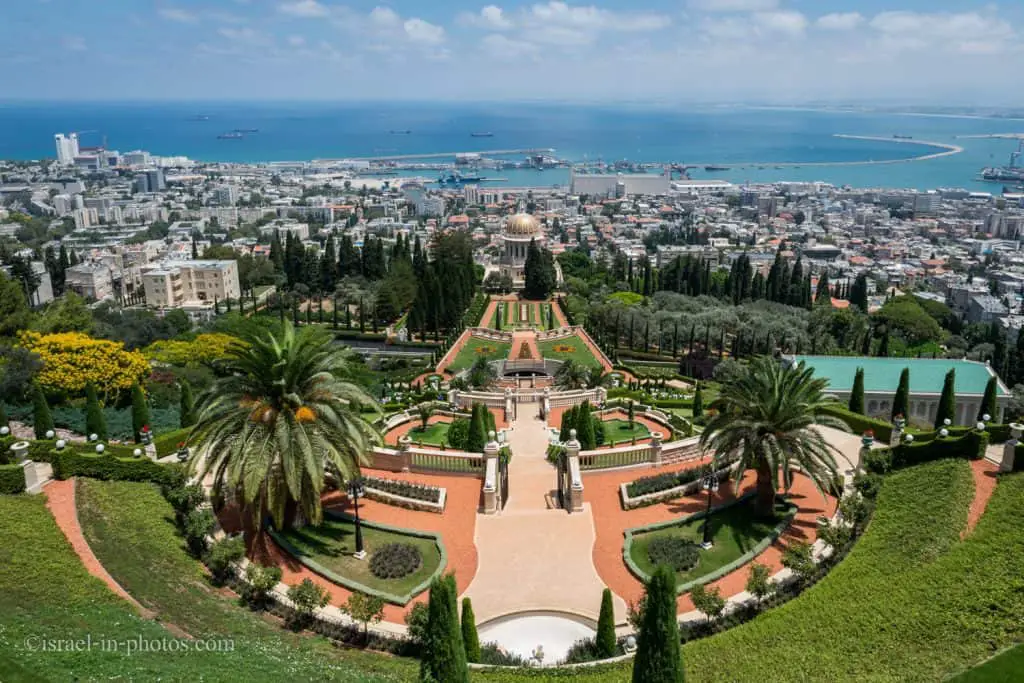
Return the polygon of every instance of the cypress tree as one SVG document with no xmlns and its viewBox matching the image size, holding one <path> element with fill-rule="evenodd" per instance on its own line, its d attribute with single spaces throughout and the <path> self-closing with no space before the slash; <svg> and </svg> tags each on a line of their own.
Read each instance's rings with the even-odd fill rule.
<svg viewBox="0 0 1024 683">
<path fill-rule="evenodd" d="M 882 357 L 889 357 L 889 333 L 887 329 L 883 336 L 881 342 L 877 351 L 877 356 Z"/>
<path fill-rule="evenodd" d="M 864 414 L 864 372 L 863 368 L 858 367 L 856 371 L 854 381 L 849 400 L 849 410 L 855 413 Z"/>
<path fill-rule="evenodd" d="M 108 441 L 108 432 L 104 414 L 96 393 L 95 387 L 90 383 L 86 388 L 85 430 L 87 435 L 97 434 L 99 441 Z"/>
<path fill-rule="evenodd" d="M 904 368 L 901 372 L 897 390 L 894 398 L 891 416 L 894 421 L 897 416 L 909 417 L 909 368 Z"/>
<path fill-rule="evenodd" d="M 666 565 L 658 565 L 647 585 L 637 642 L 637 653 L 635 658 L 632 679 L 633 683 L 683 683 L 684 674 L 676 612 L 676 573 Z"/>
<path fill-rule="evenodd" d="M 54 429 L 54 424 L 51 411 L 42 388 L 37 384 L 33 384 L 32 392 L 33 412 L 33 427 L 36 440 L 46 439 L 46 432 Z"/>
<path fill-rule="evenodd" d="M 693 412 L 692 414 L 695 419 L 703 415 L 703 410 L 702 390 L 699 381 L 696 385 L 692 408 Z"/>
<path fill-rule="evenodd" d="M 988 414 L 991 421 L 997 417 L 997 377 L 993 375 L 988 379 L 977 418 L 980 422 L 984 419 L 984 415 Z"/>
<path fill-rule="evenodd" d="M 131 392 L 131 404 L 133 432 L 133 438 L 136 443 L 141 443 L 142 428 L 150 423 L 151 419 L 149 409 L 142 386 L 138 383 L 133 385 Z"/>
<path fill-rule="evenodd" d="M 5 407 L 2 401 L 0 401 L 0 427 L 8 426 L 9 422 Z"/>
<path fill-rule="evenodd" d="M 475 622 L 475 616 L 472 607 L 471 601 L 469 597 L 464 597 L 462 603 L 461 628 L 467 662 L 479 663 L 481 656 L 481 651 L 479 639 Z"/>
<path fill-rule="evenodd" d="M 956 403 L 955 390 L 955 369 L 950 369 L 946 374 L 936 413 L 934 425 L 937 430 L 944 426 L 944 420 L 948 419 L 953 423 L 955 419 L 955 407 Z"/>
<path fill-rule="evenodd" d="M 196 420 L 193 393 L 190 384 L 183 379 L 180 383 L 179 411 L 180 413 L 180 427 L 184 428 L 192 426 Z"/>
<path fill-rule="evenodd" d="M 472 414 L 470 420 L 470 427 L 467 440 L 467 451 L 472 452 L 483 452 L 486 441 L 486 426 L 482 410 L 486 409 L 479 403 L 474 403 L 472 407 Z"/>
<path fill-rule="evenodd" d="M 435 683 L 468 683 L 468 669 L 466 663 L 466 654 L 462 639 L 462 635 L 458 618 L 454 578 L 449 575 L 437 578 L 432 582 L 429 596 L 427 626 L 421 653 L 420 681 Z"/>
<path fill-rule="evenodd" d="M 575 407 L 571 407 L 563 413 L 561 421 L 559 438 L 561 442 L 566 443 L 570 438 L 571 429 L 576 429 L 575 422 Z"/>
<path fill-rule="evenodd" d="M 603 591 L 595 642 L 598 654 L 602 658 L 609 658 L 615 656 L 617 649 L 617 641 L 615 633 L 612 593 L 610 589 L 606 588 Z"/>
<path fill-rule="evenodd" d="M 581 450 L 591 450 L 596 448 L 596 436 L 590 409 L 589 401 L 586 401 L 579 407 L 576 419 L 578 438 L 581 445 Z"/>
</svg>

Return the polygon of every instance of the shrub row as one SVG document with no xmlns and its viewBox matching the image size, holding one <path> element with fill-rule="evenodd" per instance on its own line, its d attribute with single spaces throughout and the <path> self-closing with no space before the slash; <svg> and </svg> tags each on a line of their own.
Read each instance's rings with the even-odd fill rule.
<svg viewBox="0 0 1024 683">
<path fill-rule="evenodd" d="M 191 431 L 191 427 L 187 427 L 176 430 L 159 434 L 152 440 L 157 453 L 157 456 L 161 458 L 172 454 L 178 450 L 178 444 L 186 441 Z"/>
<path fill-rule="evenodd" d="M 890 441 L 893 427 L 890 423 L 855 413 L 837 404 L 821 408 L 821 413 L 837 418 L 846 423 L 854 433 L 861 434 L 871 429 L 875 438 L 881 442 L 886 443 Z"/>
<path fill-rule="evenodd" d="M 990 438 L 986 432 L 973 430 L 958 438 L 954 437 L 938 438 L 923 442 L 902 443 L 892 448 L 874 449 L 864 457 L 864 466 L 869 472 L 882 473 L 911 466 L 943 459 L 965 459 L 974 460 L 983 458 Z"/>
<path fill-rule="evenodd" d="M 365 477 L 364 482 L 367 487 L 397 496 L 434 503 L 440 503 L 441 491 L 438 487 L 410 482 L 370 477 Z"/>
<path fill-rule="evenodd" d="M 186 478 L 184 469 L 180 466 L 157 463 L 143 457 L 124 458 L 113 455 L 78 453 L 68 448 L 61 451 L 52 451 L 50 455 L 54 477 L 60 480 L 64 480 L 74 476 L 83 476 L 102 480 L 145 481 L 152 482 L 166 486 L 180 486 Z"/>
<path fill-rule="evenodd" d="M 11 464 L 7 465 L 0 465 L 0 494 L 17 494 L 25 491 L 25 480 L 23 468 L 20 464 Z"/>
</svg>

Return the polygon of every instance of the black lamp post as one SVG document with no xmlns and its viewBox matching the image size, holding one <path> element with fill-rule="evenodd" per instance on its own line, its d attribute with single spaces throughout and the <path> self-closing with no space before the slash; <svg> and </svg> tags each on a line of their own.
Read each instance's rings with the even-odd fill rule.
<svg viewBox="0 0 1024 683">
<path fill-rule="evenodd" d="M 713 542 L 711 538 L 710 516 L 711 508 L 712 493 L 717 491 L 719 487 L 718 479 L 712 472 L 703 477 L 702 482 L 702 486 L 707 493 L 707 499 L 706 512 L 703 527 L 703 540 L 701 545 L 702 549 L 707 550 L 713 547 Z"/>
<path fill-rule="evenodd" d="M 348 493 L 352 500 L 354 505 L 355 519 L 356 551 L 353 556 L 359 559 L 364 559 L 366 556 L 366 551 L 364 550 L 359 513 L 358 501 L 359 497 L 363 495 L 365 491 L 364 483 L 362 477 L 356 477 L 348 482 L 347 489 Z"/>
</svg>

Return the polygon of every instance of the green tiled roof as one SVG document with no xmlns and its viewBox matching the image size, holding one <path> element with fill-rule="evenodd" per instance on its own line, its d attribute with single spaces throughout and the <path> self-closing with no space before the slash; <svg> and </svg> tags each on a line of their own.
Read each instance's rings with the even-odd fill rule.
<svg viewBox="0 0 1024 683">
<path fill-rule="evenodd" d="M 865 392 L 895 393 L 902 369 L 906 367 L 910 369 L 910 390 L 912 394 L 940 394 L 946 373 L 953 368 L 956 372 L 955 390 L 959 394 L 983 394 L 990 375 L 988 366 L 983 363 L 963 360 L 943 359 L 895 358 L 818 356 L 794 356 L 797 362 L 803 362 L 814 370 L 815 375 L 828 380 L 830 389 L 841 392 L 851 391 L 857 367 L 864 368 Z M 1001 396 L 1009 395 L 1000 381 L 997 385 L 997 394 Z"/>
</svg>

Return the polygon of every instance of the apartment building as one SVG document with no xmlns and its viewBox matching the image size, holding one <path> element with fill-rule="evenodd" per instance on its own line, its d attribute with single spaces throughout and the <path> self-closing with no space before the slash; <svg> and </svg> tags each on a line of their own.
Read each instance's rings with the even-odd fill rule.
<svg viewBox="0 0 1024 683">
<path fill-rule="evenodd" d="M 87 262 L 68 268 L 65 272 L 65 288 L 72 291 L 87 299 L 99 301 L 115 297 L 114 281 L 110 267 L 107 263 L 97 262 Z"/>
<path fill-rule="evenodd" d="M 147 305 L 153 308 L 182 308 L 198 302 L 210 302 L 215 300 L 238 299 L 241 295 L 237 265 L 235 260 L 190 260 L 188 261 L 167 261 L 144 269 L 142 276 Z"/>
</svg>

